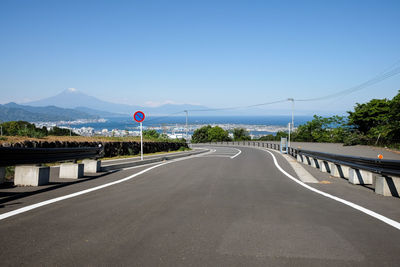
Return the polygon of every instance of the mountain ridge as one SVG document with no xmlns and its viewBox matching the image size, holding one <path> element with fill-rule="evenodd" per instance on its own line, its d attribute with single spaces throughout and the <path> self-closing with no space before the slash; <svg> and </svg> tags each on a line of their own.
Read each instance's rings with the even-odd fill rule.
<svg viewBox="0 0 400 267">
<path fill-rule="evenodd" d="M 70 88 L 54 96 L 35 101 L 24 103 L 23 104 L 37 107 L 48 106 L 52 105 L 57 107 L 75 109 L 81 110 L 85 109 L 98 111 L 100 113 L 107 113 L 125 115 L 133 114 L 136 110 L 141 110 L 151 115 L 165 115 L 177 112 L 183 112 L 183 110 L 192 109 L 207 109 L 207 107 L 199 105 L 183 104 L 166 104 L 155 107 L 146 107 L 135 105 L 120 104 L 101 100 L 95 97 L 86 94 L 72 88 Z"/>
<path fill-rule="evenodd" d="M 0 106 L 0 121 L 16 121 L 20 120 L 33 122 L 38 121 L 67 121 L 81 119 L 96 119 L 100 117 L 92 115 L 78 110 L 61 108 L 55 106 L 37 107 L 30 106 L 26 105 L 21 105 L 11 102 Z"/>
</svg>

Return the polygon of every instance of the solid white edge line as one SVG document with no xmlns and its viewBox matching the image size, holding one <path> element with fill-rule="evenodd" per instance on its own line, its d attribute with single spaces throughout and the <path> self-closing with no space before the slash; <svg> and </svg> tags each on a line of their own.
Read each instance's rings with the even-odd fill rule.
<svg viewBox="0 0 400 267">
<path fill-rule="evenodd" d="M 175 162 L 201 156 L 202 154 L 197 155 L 189 156 L 188 157 L 180 158 L 159 164 L 155 166 L 150 167 L 146 169 L 122 179 L 91 188 L 63 196 L 51 199 L 34 204 L 8 212 L 0 214 L 0 221 L 5 219 L 25 212 L 47 205 L 64 200 L 95 191 L 117 184 L 127 181 L 138 176 L 158 167 Z M 212 153 L 212 151 L 204 153 L 206 154 Z"/>
<path fill-rule="evenodd" d="M 232 159 L 236 157 L 242 153 L 242 151 L 236 148 L 233 148 L 239 151 L 238 153 L 233 156 L 229 157 Z"/>
<path fill-rule="evenodd" d="M 356 204 L 346 200 L 340 198 L 330 194 L 324 192 L 314 188 L 306 184 L 292 176 L 284 170 L 281 167 L 278 163 L 276 158 L 274 154 L 271 152 L 267 150 L 264 151 L 268 152 L 273 158 L 273 160 L 275 165 L 283 174 L 300 185 L 314 192 L 344 204 L 355 209 L 360 211 L 385 223 L 399 230 L 400 230 L 400 223 L 384 216 L 368 209 Z"/>
</svg>

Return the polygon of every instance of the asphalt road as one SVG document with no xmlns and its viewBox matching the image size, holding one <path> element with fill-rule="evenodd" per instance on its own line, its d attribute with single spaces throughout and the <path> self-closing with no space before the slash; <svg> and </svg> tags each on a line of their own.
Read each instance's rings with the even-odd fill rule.
<svg viewBox="0 0 400 267">
<path fill-rule="evenodd" d="M 266 152 L 252 148 L 215 147 L 215 152 L 165 164 L 119 183 L 94 191 L 47 205 L 0 220 L 0 233 L 2 245 L 0 260 L 2 266 L 28 265 L 34 266 L 244 266 L 398 266 L 400 259 L 400 231 L 393 227 L 350 207 L 306 189 L 288 178 L 274 165 L 271 155 Z M 143 166 L 139 168 L 116 172 L 85 182 L 9 202 L 0 208 L 0 213 L 11 212 L 35 203 L 117 181 L 144 170 L 151 166 Z M 277 156 L 282 168 L 294 175 L 287 162 Z"/>
</svg>

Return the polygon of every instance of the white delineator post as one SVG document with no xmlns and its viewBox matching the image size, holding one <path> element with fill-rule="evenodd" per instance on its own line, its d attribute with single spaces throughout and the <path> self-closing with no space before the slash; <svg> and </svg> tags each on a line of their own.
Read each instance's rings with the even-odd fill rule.
<svg viewBox="0 0 400 267">
<path fill-rule="evenodd" d="M 141 143 L 141 160 L 143 160 L 143 135 L 142 126 L 142 122 L 140 122 L 140 129 Z"/>
</svg>

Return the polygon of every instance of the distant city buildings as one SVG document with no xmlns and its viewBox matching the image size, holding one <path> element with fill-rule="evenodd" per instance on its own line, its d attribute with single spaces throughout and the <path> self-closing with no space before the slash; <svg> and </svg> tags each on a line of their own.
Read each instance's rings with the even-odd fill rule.
<svg viewBox="0 0 400 267">
<path fill-rule="evenodd" d="M 139 127 L 131 127 L 128 129 L 109 129 L 105 128 L 101 129 L 96 129 L 92 127 L 76 127 L 79 125 L 98 123 L 107 121 L 104 119 L 98 119 L 94 120 L 79 120 L 68 122 L 64 121 L 54 122 L 32 122 L 38 127 L 47 127 L 49 130 L 56 126 L 61 128 L 70 129 L 75 133 L 84 136 L 94 136 L 117 137 L 136 136 L 140 136 L 140 131 Z M 230 131 L 229 136 L 233 139 L 233 129 L 238 128 L 245 128 L 250 134 L 251 138 L 257 138 L 269 134 L 273 134 L 279 131 L 286 131 L 288 130 L 286 126 L 267 125 L 257 125 L 235 124 L 210 124 L 213 127 L 218 126 L 225 130 Z M 165 124 L 158 126 L 144 126 L 144 129 L 149 129 L 154 130 L 167 136 L 172 139 L 180 139 L 186 137 L 186 126 L 183 124 L 166 125 Z M 188 135 L 187 139 L 191 139 L 191 136 L 195 130 L 200 128 L 209 124 L 190 124 L 187 129 Z"/>
</svg>

